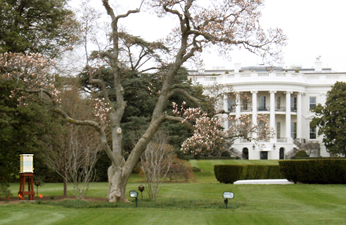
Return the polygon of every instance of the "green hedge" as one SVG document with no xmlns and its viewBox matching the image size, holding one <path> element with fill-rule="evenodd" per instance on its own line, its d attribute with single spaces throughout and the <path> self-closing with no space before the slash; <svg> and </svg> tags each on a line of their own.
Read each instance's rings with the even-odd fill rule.
<svg viewBox="0 0 346 225">
<path fill-rule="evenodd" d="M 289 180 L 295 183 L 299 182 L 303 183 L 316 184 L 346 184 L 346 159 L 318 159 L 316 160 L 288 160 L 280 161 L 279 165 L 281 173 Z"/>
<path fill-rule="evenodd" d="M 238 180 L 261 179 L 280 179 L 285 178 L 281 173 L 278 165 L 214 165 L 214 171 L 216 179 L 221 183 L 233 183 Z"/>
</svg>

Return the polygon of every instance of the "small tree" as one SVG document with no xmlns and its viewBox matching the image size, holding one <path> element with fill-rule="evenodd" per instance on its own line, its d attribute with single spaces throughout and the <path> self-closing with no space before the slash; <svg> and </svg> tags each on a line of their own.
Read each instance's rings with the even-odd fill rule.
<svg viewBox="0 0 346 225">
<path fill-rule="evenodd" d="M 323 142 L 326 147 L 328 152 L 335 154 L 340 154 L 346 156 L 346 125 L 345 121 L 346 115 L 346 82 L 336 82 L 330 91 L 328 91 L 325 105 L 318 104 L 312 111 L 316 113 L 316 115 L 313 119 L 310 125 L 312 127 L 316 126 L 319 128 L 318 133 L 319 135 L 323 135 Z"/>
<path fill-rule="evenodd" d="M 147 185 L 147 189 L 150 199 L 155 200 L 157 198 L 162 182 L 166 177 L 172 165 L 173 159 L 174 150 L 172 146 L 167 144 L 168 142 L 168 135 L 162 132 L 163 131 L 158 131 L 155 135 L 151 142 L 149 142 L 145 151 L 141 156 L 141 168 L 145 178 Z"/>
</svg>

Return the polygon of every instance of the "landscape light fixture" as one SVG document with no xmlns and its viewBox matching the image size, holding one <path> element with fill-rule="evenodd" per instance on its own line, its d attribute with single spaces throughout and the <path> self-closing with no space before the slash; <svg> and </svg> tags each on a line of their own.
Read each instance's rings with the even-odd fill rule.
<svg viewBox="0 0 346 225">
<path fill-rule="evenodd" d="M 275 142 L 273 145 L 273 150 L 277 149 L 276 148 Z"/>
<path fill-rule="evenodd" d="M 143 200 L 143 196 L 142 193 L 145 189 L 143 185 L 140 185 L 138 188 L 141 193 L 142 200 Z"/>
<path fill-rule="evenodd" d="M 255 150 L 255 144 L 253 144 L 252 149 Z"/>
<path fill-rule="evenodd" d="M 41 182 L 40 181 L 36 181 L 34 182 L 37 187 L 37 191 L 36 196 L 38 196 L 38 186 L 40 186 Z"/>
<path fill-rule="evenodd" d="M 234 197 L 234 193 L 232 192 L 224 192 L 223 194 L 224 202 L 226 205 L 226 210 L 228 207 L 228 199 L 233 199 Z"/>
<path fill-rule="evenodd" d="M 138 192 L 137 192 L 133 190 L 132 189 L 129 193 L 131 198 L 135 198 L 136 204 L 136 208 L 137 206 L 137 204 Z"/>
</svg>

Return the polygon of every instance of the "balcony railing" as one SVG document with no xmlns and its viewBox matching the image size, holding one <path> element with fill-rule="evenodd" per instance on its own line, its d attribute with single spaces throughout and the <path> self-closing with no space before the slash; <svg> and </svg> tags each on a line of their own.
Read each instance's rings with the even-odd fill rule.
<svg viewBox="0 0 346 225">
<path fill-rule="evenodd" d="M 277 142 L 287 142 L 287 138 L 277 138 Z"/>
<path fill-rule="evenodd" d="M 242 106 L 241 108 L 241 112 L 251 112 L 252 111 L 252 107 L 250 106 Z"/>
<path fill-rule="evenodd" d="M 256 109 L 259 111 L 269 111 L 270 109 L 270 107 L 261 107 L 261 106 Z"/>
<path fill-rule="evenodd" d="M 286 107 L 275 107 L 275 111 L 278 112 L 285 112 L 286 111 Z"/>
</svg>

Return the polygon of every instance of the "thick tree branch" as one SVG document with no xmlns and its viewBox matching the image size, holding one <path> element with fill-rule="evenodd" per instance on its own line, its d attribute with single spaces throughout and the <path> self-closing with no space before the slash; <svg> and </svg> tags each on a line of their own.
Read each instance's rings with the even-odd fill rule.
<svg viewBox="0 0 346 225">
<path fill-rule="evenodd" d="M 175 94 L 179 93 L 181 94 L 189 100 L 196 104 L 197 107 L 201 106 L 200 105 L 200 100 L 190 95 L 189 93 L 182 89 L 178 88 L 171 90 L 168 94 L 168 98 L 169 98 Z"/>
</svg>

